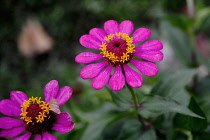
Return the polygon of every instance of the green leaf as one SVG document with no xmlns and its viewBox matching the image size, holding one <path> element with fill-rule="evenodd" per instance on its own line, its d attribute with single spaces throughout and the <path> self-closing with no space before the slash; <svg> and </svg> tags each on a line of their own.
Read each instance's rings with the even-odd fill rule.
<svg viewBox="0 0 210 140">
<path fill-rule="evenodd" d="M 156 140 L 157 139 L 156 136 L 155 131 L 153 129 L 149 129 L 151 130 L 146 131 L 143 135 L 138 138 L 138 140 Z"/>
<path fill-rule="evenodd" d="M 167 22 L 161 22 L 161 29 L 163 37 L 168 41 L 173 49 L 178 60 L 182 63 L 187 66 L 191 66 L 191 44 L 188 36 L 182 31 L 180 29 L 173 26 Z"/>
<path fill-rule="evenodd" d="M 133 102 L 131 96 L 131 95 L 127 88 L 122 89 L 120 92 L 113 91 L 109 88 L 106 89 L 109 91 L 109 92 L 111 96 L 113 101 L 116 105 L 122 109 L 128 109 L 130 108 L 132 104 L 131 103 Z"/>
<path fill-rule="evenodd" d="M 160 95 L 166 97 L 171 98 L 183 104 L 184 104 L 188 105 L 188 101 L 190 97 L 189 96 L 186 92 L 185 89 L 185 87 L 191 80 L 196 73 L 196 70 L 194 69 L 182 69 L 178 70 L 173 70 L 166 72 L 165 72 L 161 75 L 160 79 L 156 85 L 153 88 L 151 92 L 154 95 Z"/>
<path fill-rule="evenodd" d="M 146 131 L 142 131 L 141 128 L 141 123 L 137 120 L 139 119 L 128 119 L 124 124 L 119 136 L 118 136 L 117 140 L 156 140 L 156 136 L 155 132 L 152 128 Z"/>
<path fill-rule="evenodd" d="M 192 131 L 200 131 L 204 130 L 207 126 L 207 122 L 206 117 L 204 113 L 199 106 L 193 97 L 192 97 L 190 101 L 189 108 L 191 110 L 195 113 L 204 118 L 206 119 L 204 119 L 196 118 L 191 116 L 187 116 L 182 114 L 177 114 L 175 117 L 175 127 L 185 129 Z"/>
<path fill-rule="evenodd" d="M 204 118 L 194 113 L 190 110 L 184 105 L 181 104 L 174 100 L 168 98 L 157 96 L 145 96 L 143 99 L 142 109 L 139 109 L 139 113 L 145 118 L 156 117 L 162 114 L 171 112 L 178 113 L 190 116 L 200 118 Z"/>
<path fill-rule="evenodd" d="M 195 25 L 193 26 L 197 29 L 202 27 L 200 26 L 203 25 L 203 21 L 204 22 L 206 18 L 210 16 L 210 7 L 205 7 L 207 8 L 204 8 L 200 10 L 197 11 L 195 18 Z"/>
<path fill-rule="evenodd" d="M 138 138 L 140 136 L 141 132 L 141 126 L 140 122 L 136 119 L 132 118 L 134 119 L 130 119 L 126 120 L 126 121 L 123 125 L 122 129 L 117 139 L 118 140 L 134 140 Z"/>
</svg>

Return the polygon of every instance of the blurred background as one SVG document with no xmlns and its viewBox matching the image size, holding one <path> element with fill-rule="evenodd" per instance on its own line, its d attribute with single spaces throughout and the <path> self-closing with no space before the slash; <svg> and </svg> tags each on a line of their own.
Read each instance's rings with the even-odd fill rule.
<svg viewBox="0 0 210 140">
<path fill-rule="evenodd" d="M 143 87 L 139 90 L 148 93 L 159 79 L 160 75 L 166 71 L 174 70 L 182 68 L 198 68 L 199 76 L 205 78 L 199 81 L 201 83 L 210 83 L 209 73 L 210 67 L 210 1 L 208 0 L 147 0 L 64 0 L 60 1 L 52 0 L 21 0 L 17 1 L 13 0 L 2 0 L 0 3 L 0 95 L 0 100 L 8 98 L 10 91 L 17 90 L 25 92 L 30 96 L 43 96 L 43 88 L 50 80 L 57 79 L 61 87 L 68 85 L 74 89 L 73 95 L 68 103 L 62 107 L 63 111 L 70 112 L 76 125 L 74 130 L 66 134 L 62 134 L 54 133 L 60 139 L 85 139 L 89 140 L 96 139 L 120 139 L 115 132 L 119 133 L 117 129 L 111 133 L 107 131 L 100 132 L 94 132 L 101 126 L 105 125 L 108 117 L 104 117 L 104 121 L 95 126 L 89 126 L 90 122 L 105 112 L 113 110 L 116 108 L 112 103 L 111 97 L 105 88 L 99 91 L 93 90 L 90 84 L 90 80 L 82 80 L 79 76 L 79 72 L 84 65 L 76 64 L 74 60 L 76 55 L 85 51 L 90 51 L 79 44 L 79 39 L 83 34 L 88 34 L 89 30 L 96 27 L 103 28 L 103 23 L 108 20 L 112 19 L 120 22 L 124 20 L 131 20 L 134 24 L 136 29 L 140 27 L 145 27 L 150 29 L 153 33 L 150 39 L 157 39 L 162 41 L 164 45 L 163 51 L 165 56 L 163 61 L 157 63 L 160 69 L 158 75 L 154 77 L 144 77 L 145 81 Z M 195 91 L 202 91 L 202 93 L 210 93 L 207 89 L 208 84 L 202 84 L 196 87 Z M 117 128 L 121 128 L 123 123 L 115 124 Z"/>
</svg>

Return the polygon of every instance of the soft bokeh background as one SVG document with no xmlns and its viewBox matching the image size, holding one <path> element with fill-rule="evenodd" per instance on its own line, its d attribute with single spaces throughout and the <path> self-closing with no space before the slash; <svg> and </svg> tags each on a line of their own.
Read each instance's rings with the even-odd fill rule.
<svg viewBox="0 0 210 140">
<path fill-rule="evenodd" d="M 15 90 L 23 91 L 30 96 L 43 96 L 43 88 L 49 81 L 55 79 L 59 81 L 60 87 L 68 85 L 74 89 L 72 98 L 62 108 L 63 111 L 70 112 L 76 125 L 74 130 L 66 134 L 62 134 L 54 133 L 60 139 L 84 139 L 88 140 L 97 139 L 123 139 L 123 136 L 118 136 L 122 127 L 133 127 L 129 124 L 125 124 L 123 119 L 112 125 L 113 134 L 106 130 L 101 134 L 100 127 L 102 127 L 112 120 L 112 115 L 108 116 L 104 115 L 103 119 L 97 117 L 105 112 L 112 112 L 116 113 L 117 109 L 112 103 L 111 96 L 105 88 L 98 91 L 94 90 L 90 85 L 90 80 L 82 80 L 79 76 L 79 72 L 83 66 L 75 63 L 74 59 L 77 54 L 89 50 L 79 45 L 79 39 L 83 34 L 87 34 L 89 30 L 95 27 L 103 28 L 103 23 L 108 20 L 113 19 L 118 21 L 129 20 L 133 21 L 136 29 L 140 27 L 145 27 L 150 29 L 153 33 L 150 39 L 157 39 L 162 41 L 164 45 L 163 51 L 165 55 L 164 61 L 156 63 L 160 66 L 160 71 L 158 75 L 154 77 L 144 77 L 145 81 L 143 86 L 140 90 L 145 93 L 149 93 L 152 88 L 159 79 L 161 75 L 170 70 L 178 71 L 183 68 L 197 68 L 199 74 L 194 87 L 195 94 L 209 94 L 210 80 L 209 72 L 210 68 L 210 12 L 209 8 L 210 4 L 210 0 L 195 0 L 195 7 L 189 8 L 189 4 L 193 0 L 100 0 L 64 0 L 60 1 L 52 0 L 21 0 L 17 1 L 13 0 L 2 0 L 0 3 L 0 95 L 0 100 L 8 98 L 10 91 Z M 97 123 L 94 126 L 90 126 L 91 123 Z M 177 83 L 183 79 L 176 79 Z M 135 121 L 130 120 L 135 126 Z"/>
</svg>

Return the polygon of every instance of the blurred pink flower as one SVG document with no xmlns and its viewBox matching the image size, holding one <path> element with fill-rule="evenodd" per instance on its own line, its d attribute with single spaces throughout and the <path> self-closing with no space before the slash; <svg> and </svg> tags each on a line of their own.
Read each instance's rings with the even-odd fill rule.
<svg viewBox="0 0 210 140">
<path fill-rule="evenodd" d="M 130 67 L 128 64 L 130 63 L 134 66 L 143 74 L 147 76 L 155 76 L 158 72 L 158 68 L 153 62 L 161 61 L 163 58 L 163 53 L 160 51 L 163 47 L 162 43 L 158 40 L 151 40 L 144 43 L 136 47 L 135 48 L 135 44 L 139 43 L 148 39 L 152 33 L 149 29 L 145 28 L 139 28 L 133 33 L 132 37 L 129 36 L 132 32 L 134 28 L 134 25 L 131 21 L 127 20 L 124 21 L 119 24 L 114 20 L 109 20 L 104 23 L 104 30 L 98 28 L 94 28 L 90 30 L 89 34 L 84 35 L 80 38 L 80 42 L 84 47 L 92 49 L 99 50 L 99 53 L 85 52 L 81 53 L 75 57 L 75 61 L 78 63 L 90 63 L 94 61 L 99 61 L 96 63 L 90 64 L 86 66 L 81 70 L 80 74 L 81 78 L 86 79 L 93 78 L 91 84 L 94 89 L 98 90 L 102 88 L 109 82 L 110 88 L 115 91 L 121 90 L 124 87 L 125 83 L 134 88 L 138 88 L 142 86 L 143 79 L 141 75 Z"/>
<path fill-rule="evenodd" d="M 59 86 L 57 80 L 52 80 L 46 85 L 44 89 L 44 93 L 45 101 L 40 101 L 41 97 L 36 97 L 28 98 L 26 94 L 20 91 L 12 91 L 10 94 L 10 99 L 5 99 L 0 102 L 0 113 L 1 113 L 7 116 L 12 116 L 10 117 L 0 117 L 0 137 L 7 137 L 9 138 L 16 137 L 12 140 L 29 140 L 33 134 L 36 140 L 43 140 L 45 139 L 56 140 L 56 137 L 50 134 L 51 130 L 54 130 L 61 133 L 65 133 L 70 131 L 74 128 L 74 124 L 71 117 L 69 113 L 65 112 L 60 112 L 59 106 L 63 105 L 67 101 L 68 101 L 72 94 L 72 90 L 69 86 L 62 87 L 59 91 Z M 17 117 L 22 117 L 18 120 Z"/>
</svg>

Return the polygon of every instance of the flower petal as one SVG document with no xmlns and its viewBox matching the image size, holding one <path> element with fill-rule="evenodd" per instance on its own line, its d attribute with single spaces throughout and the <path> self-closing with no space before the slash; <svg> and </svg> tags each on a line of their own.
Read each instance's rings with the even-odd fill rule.
<svg viewBox="0 0 210 140">
<path fill-rule="evenodd" d="M 59 106 L 63 105 L 66 101 L 68 101 L 72 94 L 72 92 L 73 92 L 71 87 L 66 86 L 64 87 L 63 87 L 60 89 L 56 98 L 57 101 Z"/>
<path fill-rule="evenodd" d="M 97 90 L 102 89 L 108 82 L 110 78 L 110 75 L 113 67 L 114 66 L 110 65 L 102 71 L 95 77 L 93 79 L 91 83 L 92 87 Z"/>
<path fill-rule="evenodd" d="M 158 69 L 157 65 L 153 64 L 154 63 L 148 62 L 140 61 L 132 59 L 130 62 L 143 74 L 147 76 L 154 76 L 158 73 Z"/>
<path fill-rule="evenodd" d="M 42 132 L 42 140 L 57 140 L 57 138 L 53 135 L 49 134 L 48 132 L 44 132 L 43 134 Z"/>
<path fill-rule="evenodd" d="M 100 39 L 99 41 L 95 36 L 91 35 L 84 35 L 82 36 L 81 36 L 80 40 L 79 40 L 81 45 L 87 48 L 94 49 L 95 49 L 99 50 L 100 46 L 98 45 L 101 45 Z"/>
<path fill-rule="evenodd" d="M 59 88 L 58 81 L 54 80 L 51 81 L 45 86 L 44 91 L 44 97 L 46 102 L 49 103 L 51 98 L 55 98 L 58 92 Z"/>
<path fill-rule="evenodd" d="M 105 30 L 107 34 L 114 34 L 118 32 L 118 25 L 117 21 L 113 20 L 109 20 L 105 22 L 104 25 L 104 30 Z"/>
<path fill-rule="evenodd" d="M 126 81 L 128 84 L 129 85 L 134 88 L 138 88 L 142 86 L 143 79 L 141 75 L 137 72 L 131 69 L 128 65 L 124 64 L 123 66 L 124 68 Z"/>
<path fill-rule="evenodd" d="M 42 140 L 41 135 L 40 134 L 36 134 L 34 140 Z"/>
<path fill-rule="evenodd" d="M 90 64 L 86 66 L 82 69 L 80 73 L 80 77 L 83 79 L 89 79 L 94 77 L 98 75 L 98 74 L 108 63 L 107 61 L 103 61 L 98 63 L 92 64 Z"/>
<path fill-rule="evenodd" d="M 141 28 L 137 29 L 134 33 L 132 37 L 133 39 L 133 44 L 136 44 L 145 40 L 149 38 L 152 33 L 149 29 L 145 28 Z"/>
<path fill-rule="evenodd" d="M 138 51 L 149 51 L 147 50 L 152 51 L 157 51 L 163 49 L 163 45 L 161 41 L 157 40 L 151 40 L 149 41 L 148 41 L 141 45 L 137 47 L 135 47 L 135 50 Z"/>
<path fill-rule="evenodd" d="M 122 70 L 120 66 L 116 66 L 115 72 L 114 73 L 110 79 L 110 80 L 109 84 L 111 89 L 114 91 L 118 91 L 122 89 L 124 87 L 125 83 L 125 78 L 122 72 Z"/>
<path fill-rule="evenodd" d="M 64 126 L 68 126 L 72 123 L 72 119 L 69 113 L 65 112 L 63 112 L 61 113 L 56 115 L 56 122 L 54 122 L 60 124 Z"/>
<path fill-rule="evenodd" d="M 0 137 L 8 137 L 9 138 L 14 137 L 20 134 L 24 131 L 26 130 L 25 126 L 20 126 L 22 127 L 17 127 L 10 129 L 1 130 L 0 133 Z"/>
<path fill-rule="evenodd" d="M 76 56 L 75 61 L 78 63 L 89 63 L 103 58 L 103 54 L 97 54 L 90 52 L 82 52 L 84 53 L 80 53 L 80 54 Z"/>
<path fill-rule="evenodd" d="M 122 22 L 121 22 L 119 26 L 119 32 L 128 34 L 129 36 L 131 34 L 134 28 L 134 26 L 133 22 L 129 21 L 130 20 L 126 20 Z"/>
<path fill-rule="evenodd" d="M 29 140 L 30 136 L 31 138 L 32 133 L 30 132 L 29 132 L 25 133 L 25 134 L 15 138 L 12 140 Z"/>
<path fill-rule="evenodd" d="M 52 130 L 54 130 L 60 133 L 65 133 L 71 131 L 73 129 L 75 124 L 72 122 L 71 123 L 69 126 L 64 126 L 60 124 L 54 124 Z"/>
<path fill-rule="evenodd" d="M 1 101 L 0 104 L 0 112 L 5 115 L 9 116 L 13 116 L 20 117 L 21 112 L 21 108 L 19 104 L 16 102 L 12 100 L 8 99 L 5 99 Z"/>
<path fill-rule="evenodd" d="M 143 52 L 136 52 L 132 55 L 135 57 L 138 57 L 149 61 L 156 62 L 161 61 L 163 58 L 163 53 L 160 51 L 145 51 Z"/>
<path fill-rule="evenodd" d="M 99 40 L 102 42 L 104 42 L 104 37 L 105 39 L 106 35 L 105 31 L 99 28 L 94 28 L 90 30 L 89 34 L 94 36 Z"/>
<path fill-rule="evenodd" d="M 3 117 L 1 118 L 0 119 L 0 129 L 10 129 L 14 127 L 18 127 L 24 125 L 24 121 L 22 120 L 17 119 L 9 117 Z"/>
<path fill-rule="evenodd" d="M 17 102 L 19 105 L 22 105 L 24 101 L 24 100 L 28 100 L 28 98 L 26 94 L 20 91 L 14 91 L 10 92 L 10 99 Z"/>
</svg>

